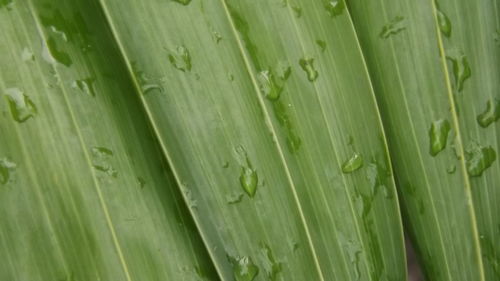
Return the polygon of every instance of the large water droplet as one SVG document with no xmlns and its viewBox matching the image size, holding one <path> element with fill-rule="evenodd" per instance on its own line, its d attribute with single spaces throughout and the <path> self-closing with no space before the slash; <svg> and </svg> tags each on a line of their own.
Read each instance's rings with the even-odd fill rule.
<svg viewBox="0 0 500 281">
<path fill-rule="evenodd" d="M 92 152 L 93 160 L 92 164 L 95 169 L 106 174 L 115 178 L 117 177 L 118 173 L 114 168 L 109 162 L 111 158 L 113 155 L 113 151 L 107 148 L 103 147 L 92 147 L 91 152 Z"/>
<path fill-rule="evenodd" d="M 447 51 L 447 59 L 452 62 L 452 67 L 453 73 L 455 80 L 455 87 L 459 92 L 463 90 L 464 83 L 467 79 L 471 77 L 471 69 L 468 62 L 467 58 L 462 51 L 456 49 L 452 49 Z"/>
<path fill-rule="evenodd" d="M 6 95 L 5 96 L 8 102 L 11 114 L 13 119 L 18 122 L 22 123 L 35 116 L 37 112 L 37 108 L 31 99 L 23 93 L 23 91 L 18 88 L 9 88 L 5 90 Z"/>
<path fill-rule="evenodd" d="M 276 259 L 271 249 L 267 244 L 263 243 L 261 245 L 261 258 L 264 270 L 267 276 L 267 280 L 272 281 L 273 281 L 277 280 L 278 276 L 278 275 L 282 270 L 282 264 L 276 260 Z"/>
<path fill-rule="evenodd" d="M 245 149 L 241 146 L 236 147 L 236 151 L 241 159 L 239 159 L 241 166 L 241 171 L 239 179 L 241 186 L 248 196 L 252 198 L 255 196 L 257 190 L 258 182 L 258 176 L 257 171 L 253 168 L 250 160 Z"/>
<path fill-rule="evenodd" d="M 487 127 L 499 119 L 500 119 L 500 100 L 498 99 L 493 99 L 495 100 L 491 100 L 487 101 L 486 108 L 482 113 L 477 116 L 477 121 L 481 127 L 485 128 Z"/>
<path fill-rule="evenodd" d="M 33 52 L 29 49 L 27 48 L 23 48 L 21 55 L 21 57 L 22 61 L 26 62 L 27 61 L 32 61 L 34 60 L 34 56 Z"/>
<path fill-rule="evenodd" d="M 192 67 L 191 58 L 189 51 L 185 46 L 181 45 L 176 47 L 176 49 L 174 53 L 168 55 L 169 62 L 177 69 L 183 72 L 190 71 L 191 71 Z"/>
<path fill-rule="evenodd" d="M 404 17 L 400 16 L 397 16 L 390 21 L 390 22 L 383 26 L 382 30 L 379 36 L 384 39 L 387 38 L 392 35 L 395 35 L 402 31 L 406 29 L 406 21 Z"/>
<path fill-rule="evenodd" d="M 192 0 L 172 0 L 172 1 L 180 4 L 186 6 L 190 4 Z"/>
<path fill-rule="evenodd" d="M 496 159 L 496 151 L 490 146 L 485 147 L 473 142 L 468 147 L 466 151 L 467 169 L 470 176 L 473 177 L 481 176 L 485 170 L 489 168 L 493 163 Z"/>
<path fill-rule="evenodd" d="M 447 37 L 450 37 L 451 35 L 452 27 L 451 22 L 447 15 L 440 10 L 438 6 L 436 11 L 437 15 L 437 18 L 440 31 Z"/>
<path fill-rule="evenodd" d="M 43 57 L 45 61 L 52 64 L 56 62 L 60 63 L 68 67 L 72 65 L 72 61 L 70 57 L 66 52 L 59 50 L 55 39 L 51 37 L 49 37 L 47 41 L 43 44 L 42 57 Z"/>
<path fill-rule="evenodd" d="M 96 94 L 94 88 L 94 82 L 97 81 L 93 78 L 84 78 L 86 79 L 81 79 L 73 81 L 73 82 L 71 85 L 73 88 L 78 89 L 84 93 L 93 97 L 95 97 Z"/>
<path fill-rule="evenodd" d="M 352 154 L 350 158 L 343 163 L 342 168 L 342 172 L 345 173 L 351 173 L 361 168 L 362 167 L 364 162 L 362 156 L 358 153 L 356 152 Z"/>
<path fill-rule="evenodd" d="M 345 4 L 344 0 L 330 0 L 325 4 L 325 8 L 331 17 L 334 17 L 342 14 L 345 8 Z"/>
<path fill-rule="evenodd" d="M 312 58 L 303 58 L 299 60 L 299 64 L 302 69 L 304 70 L 307 76 L 307 79 L 311 82 L 313 82 L 318 78 L 319 74 L 315 69 L 314 66 L 314 59 Z"/>
<path fill-rule="evenodd" d="M 254 264 L 251 258 L 246 256 L 233 258 L 233 257 L 228 256 L 228 261 L 232 264 L 234 277 L 236 281 L 251 281 L 255 279 L 259 272 L 259 268 Z"/>
<path fill-rule="evenodd" d="M 3 158 L 1 159 L 0 160 L 0 184 L 4 184 L 8 183 L 11 178 L 11 172 L 16 169 L 17 165 L 13 162 L 7 158 Z"/>
<path fill-rule="evenodd" d="M 441 119 L 432 123 L 429 131 L 430 143 L 430 155 L 435 156 L 440 152 L 445 149 L 447 142 L 448 137 L 451 127 L 449 121 L 445 119 Z"/>
</svg>

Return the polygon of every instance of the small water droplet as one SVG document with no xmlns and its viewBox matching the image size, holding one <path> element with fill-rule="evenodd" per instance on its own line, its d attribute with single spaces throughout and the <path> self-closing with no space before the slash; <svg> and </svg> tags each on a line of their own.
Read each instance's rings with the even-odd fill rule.
<svg viewBox="0 0 500 281">
<path fill-rule="evenodd" d="M 345 4 L 344 0 L 329 0 L 325 5 L 325 7 L 330 16 L 333 17 L 337 16 L 342 14 L 345 8 Z"/>
<path fill-rule="evenodd" d="M 155 92 L 159 93 L 163 93 L 163 89 L 159 84 L 153 83 L 146 83 L 141 86 L 141 88 L 143 95 L 146 95 Z"/>
<path fill-rule="evenodd" d="M 258 184 L 258 176 L 257 171 L 253 168 L 250 160 L 245 149 L 241 146 L 236 147 L 236 151 L 241 158 L 240 161 L 241 167 L 241 171 L 239 179 L 241 186 L 250 198 L 254 197 L 256 193 Z"/>
<path fill-rule="evenodd" d="M 391 35 L 395 35 L 402 31 L 406 29 L 406 21 L 404 17 L 400 16 L 397 16 L 394 18 L 382 28 L 382 30 L 379 36 L 384 39 L 390 37 Z"/>
<path fill-rule="evenodd" d="M 94 82 L 97 81 L 93 78 L 84 78 L 86 79 L 81 79 L 73 81 L 71 85 L 73 88 L 78 89 L 88 95 L 95 97 L 96 94 L 94 88 Z"/>
<path fill-rule="evenodd" d="M 214 30 L 212 32 L 212 37 L 213 39 L 217 44 L 223 39 L 220 33 Z"/>
<path fill-rule="evenodd" d="M 17 166 L 16 163 L 13 162 L 7 158 L 3 158 L 1 159 L 0 160 L 0 184 L 7 184 L 11 178 L 11 172 L 15 170 Z"/>
<path fill-rule="evenodd" d="M 278 275 L 282 270 L 282 264 L 276 260 L 276 259 L 271 249 L 267 244 L 263 243 L 261 243 L 261 251 L 260 258 L 262 261 L 263 267 L 265 272 L 267 276 L 267 280 L 272 281 L 273 281 L 277 280 L 278 276 Z"/>
<path fill-rule="evenodd" d="M 320 47 L 322 53 L 323 52 L 326 50 L 326 42 L 322 40 L 318 40 L 320 39 L 316 40 L 316 44 Z"/>
<path fill-rule="evenodd" d="M 228 77 L 229 81 L 234 81 L 234 75 L 230 73 L 229 72 Z"/>
<path fill-rule="evenodd" d="M 113 151 L 107 148 L 103 147 L 92 147 L 91 152 L 93 157 L 93 161 L 92 164 L 95 169 L 108 175 L 115 178 L 117 177 L 118 173 L 109 163 L 108 161 L 110 160 L 113 155 Z"/>
<path fill-rule="evenodd" d="M 141 189 L 145 187 L 146 183 L 146 180 L 145 179 L 141 177 L 137 177 L 137 180 Z"/>
<path fill-rule="evenodd" d="M 491 100 L 487 101 L 486 108 L 482 113 L 477 116 L 477 121 L 481 127 L 486 128 L 493 123 L 499 119 L 500 119 L 500 100 L 498 99 L 493 99 L 495 100 Z"/>
<path fill-rule="evenodd" d="M 231 194 L 226 196 L 226 202 L 231 205 L 234 204 L 240 203 L 242 200 L 244 196 L 244 194 L 243 193 L 239 193 L 237 194 Z"/>
<path fill-rule="evenodd" d="M 472 142 L 468 147 L 466 151 L 466 157 L 467 169 L 470 176 L 473 177 L 481 176 L 485 170 L 489 168 L 493 163 L 496 159 L 496 151 L 490 146 L 485 147 L 478 144 L 478 143 Z"/>
<path fill-rule="evenodd" d="M 471 69 L 468 62 L 467 58 L 462 51 L 455 49 L 447 50 L 447 59 L 452 62 L 452 67 L 453 73 L 455 80 L 455 87 L 459 92 L 463 90 L 464 83 L 467 79 L 471 77 Z"/>
<path fill-rule="evenodd" d="M 318 78 L 319 74 L 315 69 L 314 66 L 314 59 L 312 58 L 303 58 L 299 60 L 299 64 L 304 71 L 306 72 L 307 78 L 310 82 L 313 82 Z"/>
<path fill-rule="evenodd" d="M 445 119 L 441 119 L 436 121 L 432 122 L 431 127 L 429 131 L 430 143 L 430 155 L 435 156 L 440 152 L 445 149 L 447 142 L 448 137 L 451 127 L 449 121 Z"/>
<path fill-rule="evenodd" d="M 364 162 L 362 156 L 358 153 L 356 152 L 352 154 L 350 158 L 343 163 L 342 168 L 342 172 L 345 173 L 351 173 L 361 168 L 362 167 Z"/>
<path fill-rule="evenodd" d="M 438 24 L 440 30 L 446 37 L 450 37 L 451 35 L 452 27 L 451 22 L 447 15 L 441 10 L 436 0 L 435 2 L 436 12 Z"/>
<path fill-rule="evenodd" d="M 183 72 L 190 71 L 191 71 L 192 67 L 191 58 L 189 51 L 185 46 L 181 45 L 176 47 L 176 49 L 174 53 L 168 55 L 169 62 L 177 69 Z"/>
<path fill-rule="evenodd" d="M 53 64 L 57 62 L 66 66 L 67 67 L 71 66 L 72 62 L 72 61 L 69 55 L 65 52 L 59 49 L 58 47 L 55 39 L 51 37 L 49 37 L 45 43 L 43 45 L 42 54 L 42 58 L 43 56 L 44 60 L 51 64 Z"/>
<path fill-rule="evenodd" d="M 302 16 L 302 8 L 298 6 L 293 6 L 291 7 L 294 12 L 296 17 L 299 18 Z"/>
<path fill-rule="evenodd" d="M 494 36 L 493 37 L 495 42 L 497 46 L 500 46 L 500 29 L 498 29 L 494 32 Z"/>
<path fill-rule="evenodd" d="M 198 203 L 191 191 L 187 186 L 185 183 L 181 183 L 181 189 L 186 199 L 188 207 L 192 209 L 197 209 L 198 207 Z"/>
<path fill-rule="evenodd" d="M 226 169 L 227 168 L 229 167 L 229 161 L 224 161 L 222 167 Z"/>
<path fill-rule="evenodd" d="M 32 51 L 27 48 L 23 48 L 21 55 L 21 57 L 22 61 L 26 62 L 27 61 L 34 61 L 34 55 Z"/>
<path fill-rule="evenodd" d="M 186 6 L 190 4 L 192 0 L 172 0 L 172 1 L 180 4 Z"/>
<path fill-rule="evenodd" d="M 227 257 L 232 266 L 233 270 L 235 281 L 253 281 L 259 273 L 259 269 L 253 262 L 251 258 L 247 256 L 239 257 L 234 258 L 230 256 Z"/>
<path fill-rule="evenodd" d="M 5 96 L 8 102 L 11 114 L 13 119 L 18 122 L 22 123 L 35 116 L 37 112 L 37 109 L 33 101 L 18 88 L 9 88 L 5 90 L 6 95 Z"/>
<path fill-rule="evenodd" d="M 454 174 L 456 171 L 456 165 L 453 164 L 451 165 L 447 168 L 447 173 L 450 174 Z"/>
</svg>

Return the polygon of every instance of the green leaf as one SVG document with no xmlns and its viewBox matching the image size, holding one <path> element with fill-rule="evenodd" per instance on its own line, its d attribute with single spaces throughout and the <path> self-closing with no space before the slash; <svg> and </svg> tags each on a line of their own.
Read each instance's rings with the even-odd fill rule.
<svg viewBox="0 0 500 281">
<path fill-rule="evenodd" d="M 498 280 L 500 276 L 499 258 L 500 250 L 500 206 L 497 202 L 500 197 L 498 186 L 500 167 L 495 155 L 499 148 L 497 115 L 497 100 L 500 96 L 500 49 L 498 38 L 500 6 L 494 1 L 441 0 L 435 1 L 390 0 L 372 1 L 350 0 L 349 4 L 367 60 L 385 124 L 396 174 L 408 223 L 425 268 L 429 280 Z M 394 17 L 405 18 L 406 25 L 405 29 L 384 39 L 377 36 Z M 449 129 L 445 126 L 443 122 L 449 122 Z M 441 126 L 435 126 L 436 122 L 441 122 Z"/>
<path fill-rule="evenodd" d="M 109 29 L 96 3 L 84 1 L 0 1 L 0 22 L 2 37 L 0 44 L 0 207 L 0 280 L 62 280 L 69 281 L 94 280 L 219 280 L 171 174 L 166 166 L 153 136 L 148 128 L 146 116 L 138 103 L 138 99 L 121 57 L 110 39 Z"/>
<path fill-rule="evenodd" d="M 370 280 L 406 280 L 401 226 L 393 180 L 382 129 L 371 86 L 354 30 L 343 1 L 287 1 L 249 0 L 185 1 L 149 0 L 141 1 L 101 0 L 102 5 L 123 55 L 141 93 L 141 99 L 186 200 L 218 270 L 224 280 Z M 350 173 L 342 173 L 342 164 L 357 155 L 348 168 Z"/>
</svg>

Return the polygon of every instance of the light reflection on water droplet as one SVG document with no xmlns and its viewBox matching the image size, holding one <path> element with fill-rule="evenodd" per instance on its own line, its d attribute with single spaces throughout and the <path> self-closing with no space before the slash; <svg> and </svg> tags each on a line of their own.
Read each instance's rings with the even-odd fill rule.
<svg viewBox="0 0 500 281">
<path fill-rule="evenodd" d="M 364 162 L 362 157 L 360 153 L 354 152 L 350 157 L 350 158 L 345 161 L 342 166 L 342 172 L 345 173 L 351 173 L 361 168 L 362 167 Z"/>
</svg>

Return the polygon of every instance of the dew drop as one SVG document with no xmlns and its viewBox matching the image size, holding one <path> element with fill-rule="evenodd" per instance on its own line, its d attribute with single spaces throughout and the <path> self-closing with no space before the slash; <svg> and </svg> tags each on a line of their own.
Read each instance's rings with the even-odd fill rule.
<svg viewBox="0 0 500 281">
<path fill-rule="evenodd" d="M 447 168 L 447 173 L 450 174 L 454 174 L 456 171 L 456 165 L 453 164 L 451 165 Z"/>
<path fill-rule="evenodd" d="M 146 95 L 155 92 L 159 93 L 163 93 L 163 89 L 159 84 L 153 83 L 146 83 L 142 85 L 141 88 L 143 95 Z"/>
<path fill-rule="evenodd" d="M 283 87 L 278 85 L 273 75 L 269 70 L 265 70 L 260 72 L 258 78 L 259 83 L 261 92 L 263 93 L 266 98 L 272 101 L 278 100 L 283 90 Z"/>
<path fill-rule="evenodd" d="M 7 158 L 4 158 L 0 159 L 0 184 L 7 184 L 11 178 L 11 172 L 16 169 L 17 165 L 13 162 Z"/>
<path fill-rule="evenodd" d="M 448 137 L 451 127 L 449 121 L 445 119 L 441 119 L 433 122 L 429 131 L 430 145 L 430 155 L 435 156 L 440 152 L 445 149 L 447 142 Z"/>
<path fill-rule="evenodd" d="M 177 69 L 183 72 L 190 71 L 191 71 L 192 67 L 191 58 L 189 51 L 185 46 L 181 45 L 176 47 L 176 49 L 174 53 L 168 55 L 169 62 Z"/>
<path fill-rule="evenodd" d="M 189 208 L 192 209 L 197 209 L 198 207 L 198 202 L 194 197 L 194 196 L 191 191 L 187 186 L 185 183 L 181 183 L 181 189 L 185 197 Z"/>
<path fill-rule="evenodd" d="M 21 55 L 21 57 L 22 61 L 26 62 L 29 61 L 33 61 L 34 59 L 34 55 L 32 51 L 27 48 L 23 48 Z"/>
<path fill-rule="evenodd" d="M 351 173 L 361 168 L 362 167 L 364 162 L 362 157 L 359 153 L 355 152 L 350 158 L 343 163 L 342 168 L 342 172 L 345 173 Z"/>
<path fill-rule="evenodd" d="M 326 42 L 322 40 L 318 40 L 320 39 L 316 40 L 316 44 L 320 47 L 322 53 L 323 52 L 326 50 Z"/>
<path fill-rule="evenodd" d="M 192 0 L 172 0 L 172 1 L 180 4 L 186 6 L 190 4 Z"/>
<path fill-rule="evenodd" d="M 397 16 L 394 18 L 382 28 L 382 30 L 379 36 L 384 39 L 390 37 L 391 35 L 395 35 L 402 31 L 406 29 L 406 21 L 404 17 L 400 16 Z"/>
<path fill-rule="evenodd" d="M 241 159 L 240 158 L 241 170 L 239 178 L 240 185 L 250 198 L 254 197 L 256 193 L 258 184 L 258 176 L 257 172 L 253 167 L 246 151 L 242 146 L 237 146 L 236 151 Z"/>
<path fill-rule="evenodd" d="M 42 57 L 43 57 L 45 61 L 52 64 L 56 62 L 57 62 L 66 66 L 67 67 L 71 66 L 72 62 L 72 61 L 69 55 L 65 52 L 60 50 L 58 47 L 55 39 L 51 37 L 49 37 L 47 41 L 43 46 Z"/>
<path fill-rule="evenodd" d="M 467 79 L 471 77 L 471 69 L 468 62 L 467 57 L 461 51 L 454 49 L 447 51 L 447 58 L 452 64 L 453 73 L 455 80 L 455 87 L 459 92 L 463 90 L 464 83 Z"/>
<path fill-rule="evenodd" d="M 440 31 L 447 37 L 450 37 L 452 29 L 451 22 L 447 15 L 444 13 L 437 7 L 436 14 L 437 12 L 437 18 Z"/>
<path fill-rule="evenodd" d="M 481 127 L 486 128 L 493 123 L 499 119 L 500 119 L 500 100 L 498 99 L 493 99 L 495 100 L 491 100 L 487 101 L 486 108 L 482 113 L 477 116 L 477 121 Z"/>
<path fill-rule="evenodd" d="M 345 8 L 345 4 L 344 0 L 330 0 L 325 4 L 325 8 L 331 17 L 334 17 L 342 14 Z"/>
<path fill-rule="evenodd" d="M 214 30 L 212 32 L 212 37 L 213 39 L 217 44 L 223 39 L 220 33 Z"/>
<path fill-rule="evenodd" d="M 253 281 L 259 273 L 259 269 L 253 262 L 251 258 L 246 256 L 233 258 L 234 257 L 227 256 L 228 259 L 232 266 L 234 275 L 235 281 Z"/>
<path fill-rule="evenodd" d="M 493 163 L 496 159 L 496 151 L 490 146 L 484 147 L 474 142 L 467 147 L 466 153 L 466 161 L 468 173 L 471 177 L 481 176 L 485 170 L 489 168 Z"/>
<path fill-rule="evenodd" d="M 137 177 L 137 181 L 141 189 L 145 187 L 146 183 L 146 180 L 145 179 L 141 177 Z"/>
<path fill-rule="evenodd" d="M 73 88 L 78 89 L 84 93 L 93 97 L 95 97 L 96 94 L 94 88 L 94 84 L 96 80 L 93 78 L 84 78 L 86 79 L 81 79 L 73 81 L 71 85 Z"/>
<path fill-rule="evenodd" d="M 500 47 L 500 29 L 497 29 L 494 33 L 494 41 L 498 47 L 499 45 Z"/>
<path fill-rule="evenodd" d="M 91 152 L 93 157 L 93 161 L 92 164 L 95 169 L 108 175 L 115 178 L 117 177 L 118 173 L 114 168 L 114 167 L 109 164 L 109 160 L 113 157 L 113 151 L 107 148 L 103 147 L 92 147 Z"/>
<path fill-rule="evenodd" d="M 299 60 L 299 64 L 304 71 L 306 72 L 307 78 L 310 82 L 313 82 L 318 78 L 319 74 L 315 69 L 314 66 L 314 59 L 312 58 L 303 58 Z"/>
<path fill-rule="evenodd" d="M 291 7 L 294 12 L 296 17 L 299 18 L 301 18 L 302 14 L 302 8 L 298 6 L 293 6 Z"/>
<path fill-rule="evenodd" d="M 11 114 L 13 119 L 17 122 L 22 123 L 35 116 L 37 112 L 37 109 L 33 101 L 18 88 L 9 88 L 5 90 L 6 95 L 5 96 L 8 102 Z"/>
<path fill-rule="evenodd" d="M 263 243 L 261 243 L 261 252 L 260 256 L 262 261 L 263 267 L 264 270 L 267 276 L 267 280 L 272 281 L 273 281 L 277 280 L 278 276 L 278 275 L 282 270 L 282 264 L 276 260 L 276 259 L 271 249 L 267 244 Z"/>
<path fill-rule="evenodd" d="M 241 202 L 244 196 L 244 194 L 242 193 L 237 193 L 239 194 L 234 194 L 226 195 L 226 202 L 230 205 L 236 204 Z"/>
</svg>

